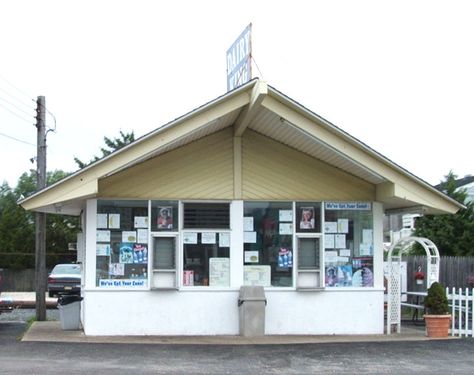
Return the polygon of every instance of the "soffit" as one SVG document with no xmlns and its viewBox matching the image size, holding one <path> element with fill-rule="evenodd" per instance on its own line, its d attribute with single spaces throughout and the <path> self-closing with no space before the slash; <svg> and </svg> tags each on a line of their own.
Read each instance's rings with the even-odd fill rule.
<svg viewBox="0 0 474 375">
<path fill-rule="evenodd" d="M 273 112 L 261 106 L 254 119 L 249 126 L 249 128 L 276 141 L 298 150 L 337 168 L 371 183 L 376 184 L 384 182 L 384 178 L 349 158 L 320 140 L 289 123 Z"/>
</svg>

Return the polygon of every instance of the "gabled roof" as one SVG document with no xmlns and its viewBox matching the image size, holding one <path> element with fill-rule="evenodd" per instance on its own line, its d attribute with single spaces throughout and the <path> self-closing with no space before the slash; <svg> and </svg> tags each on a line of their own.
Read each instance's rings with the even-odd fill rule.
<svg viewBox="0 0 474 375">
<path fill-rule="evenodd" d="M 407 209 L 415 207 L 420 208 L 429 213 L 453 213 L 463 206 L 370 148 L 366 145 L 329 122 L 301 105 L 259 79 L 254 79 L 246 84 L 160 127 L 130 144 L 20 202 L 25 209 L 49 212 L 59 212 L 76 215 L 80 213 L 84 199 L 97 196 L 99 180 L 152 158 L 229 127 L 233 127 L 234 135 L 239 137 L 249 129 L 311 156 L 355 176 L 376 186 L 376 200 L 384 203 L 385 209 Z"/>
</svg>

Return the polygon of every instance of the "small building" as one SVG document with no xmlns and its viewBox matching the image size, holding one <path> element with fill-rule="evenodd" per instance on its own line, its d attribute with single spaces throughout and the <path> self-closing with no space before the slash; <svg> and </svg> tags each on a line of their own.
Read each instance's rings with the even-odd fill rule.
<svg viewBox="0 0 474 375">
<path fill-rule="evenodd" d="M 383 231 L 384 211 L 420 209 L 429 214 L 455 213 L 461 205 L 324 119 L 260 80 L 255 79 L 155 130 L 123 148 L 22 201 L 22 206 L 28 210 L 81 216 L 83 234 L 77 249 L 83 262 L 82 323 L 86 335 L 234 335 L 239 333 L 239 290 L 242 285 L 261 285 L 265 291 L 265 334 L 382 334 L 384 330 Z"/>
</svg>

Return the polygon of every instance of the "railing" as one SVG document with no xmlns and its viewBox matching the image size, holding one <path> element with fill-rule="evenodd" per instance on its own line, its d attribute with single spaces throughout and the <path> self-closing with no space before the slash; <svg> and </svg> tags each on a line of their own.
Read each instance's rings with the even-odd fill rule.
<svg viewBox="0 0 474 375">
<path fill-rule="evenodd" d="M 453 289 L 446 288 L 447 295 L 452 317 L 450 333 L 452 336 L 467 337 L 473 337 L 474 335 L 473 325 L 474 321 L 473 318 L 474 296 L 473 290 L 458 288 L 460 289 L 452 288 Z"/>
</svg>

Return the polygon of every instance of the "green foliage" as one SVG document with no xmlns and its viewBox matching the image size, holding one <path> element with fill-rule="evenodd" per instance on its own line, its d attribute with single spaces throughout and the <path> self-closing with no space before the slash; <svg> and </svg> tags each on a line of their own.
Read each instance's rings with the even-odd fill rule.
<svg viewBox="0 0 474 375">
<path fill-rule="evenodd" d="M 430 287 L 427 292 L 427 296 L 424 303 L 427 313 L 433 315 L 444 315 L 449 314 L 449 310 L 448 301 L 445 288 L 438 282 L 434 282 Z"/>
<path fill-rule="evenodd" d="M 442 183 L 442 189 L 447 195 L 461 203 L 465 204 L 466 208 L 459 210 L 456 214 L 450 215 L 427 215 L 417 219 L 416 223 L 415 236 L 424 237 L 433 241 L 439 249 L 441 255 L 448 256 L 474 256 L 474 202 L 464 203 L 467 196 L 466 191 L 462 190 L 456 190 L 456 176 L 451 170 Z M 420 253 L 419 247 L 414 253 Z"/>
<path fill-rule="evenodd" d="M 88 163 L 83 162 L 76 157 L 74 157 L 74 160 L 80 169 L 81 169 L 106 156 L 117 150 L 122 148 L 135 140 L 134 132 L 128 133 L 124 133 L 120 130 L 120 138 L 112 138 L 104 137 L 104 142 L 106 147 L 101 148 L 102 156 L 96 156 Z"/>
<path fill-rule="evenodd" d="M 35 264 L 35 213 L 24 210 L 17 201 L 34 193 L 36 189 L 36 176 L 34 172 L 29 174 L 25 173 L 21 176 L 15 189 L 11 189 L 7 183 L 3 183 L 0 189 L 0 267 L 14 269 L 34 268 Z M 79 226 L 78 218 L 61 215 L 47 215 L 46 256 L 47 267 L 63 261 L 68 262 L 74 253 L 67 253 L 68 242 L 75 242 Z M 46 184 L 50 185 L 65 177 L 66 173 L 61 171 L 48 172 Z"/>
</svg>

